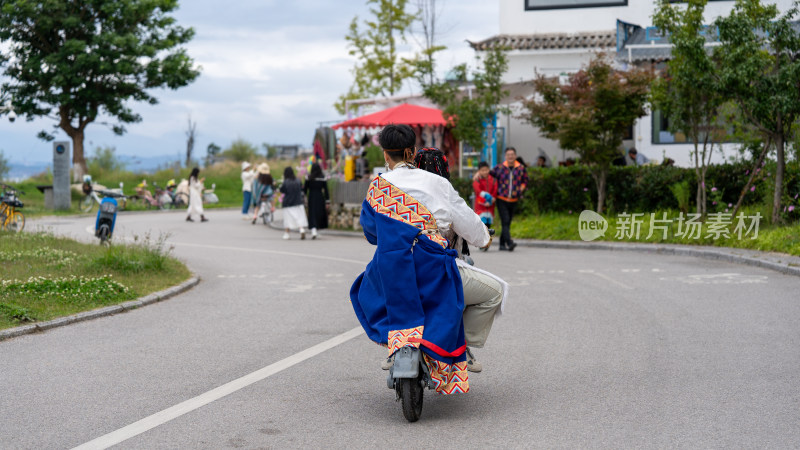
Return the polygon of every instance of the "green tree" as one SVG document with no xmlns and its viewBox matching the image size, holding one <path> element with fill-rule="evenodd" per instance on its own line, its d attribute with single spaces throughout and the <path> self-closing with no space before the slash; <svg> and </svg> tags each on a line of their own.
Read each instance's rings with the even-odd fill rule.
<svg viewBox="0 0 800 450">
<path fill-rule="evenodd" d="M 436 0 L 416 0 L 417 11 L 417 20 L 414 22 L 419 24 L 419 32 L 411 34 L 421 49 L 412 61 L 415 68 L 415 76 L 422 87 L 433 85 L 436 81 L 435 69 L 436 65 L 435 60 L 435 54 L 446 49 L 446 46 L 436 45 L 438 19 L 442 11 L 436 8 Z M 419 38 L 415 35 L 420 34 Z"/>
<path fill-rule="evenodd" d="M 696 200 L 698 213 L 705 216 L 707 201 L 706 173 L 713 153 L 713 143 L 711 139 L 718 134 L 721 128 L 718 124 L 720 108 L 726 99 L 720 94 L 714 74 L 714 65 L 705 47 L 707 30 L 703 23 L 703 14 L 707 0 L 687 0 L 688 5 L 678 7 L 665 0 L 660 3 L 653 17 L 653 24 L 669 34 L 672 55 L 662 76 L 654 81 L 651 93 L 651 100 L 655 108 L 659 108 L 669 119 L 669 131 L 684 133 L 692 141 L 694 148 L 692 152 L 697 180 Z"/>
<path fill-rule="evenodd" d="M 249 161 L 253 161 L 256 157 L 258 153 L 257 147 L 251 143 L 243 139 L 240 138 L 233 141 L 229 147 L 222 151 L 221 156 L 238 162 Z"/>
<path fill-rule="evenodd" d="M 502 78 L 507 68 L 507 57 L 503 48 L 497 47 L 488 51 L 484 56 L 482 70 L 472 72 L 472 83 L 469 82 L 467 64 L 461 64 L 453 69 L 454 78 L 452 82 L 445 81 L 424 86 L 423 91 L 424 95 L 443 108 L 443 114 L 448 120 L 455 138 L 475 149 L 483 149 L 487 122 L 496 112 L 509 112 L 500 102 L 509 93 L 503 89 Z"/>
<path fill-rule="evenodd" d="M 273 159 L 278 157 L 278 148 L 273 145 L 266 143 L 262 143 L 262 148 L 264 149 L 266 158 L 269 159 Z"/>
<path fill-rule="evenodd" d="M 561 85 L 557 78 L 547 78 L 539 73 L 534 81 L 534 88 L 539 96 L 524 102 L 521 118 L 536 126 L 545 137 L 558 141 L 563 149 L 576 151 L 584 164 L 588 165 L 598 191 L 597 212 L 603 213 L 606 194 L 606 181 L 611 162 L 619 156 L 623 138 L 636 119 L 644 115 L 649 89 L 653 76 L 650 71 L 636 68 L 626 71 L 615 70 L 605 55 L 598 55 L 584 68 L 570 76 L 568 83 Z"/>
<path fill-rule="evenodd" d="M 400 91 L 405 80 L 413 76 L 412 64 L 407 60 L 402 60 L 399 55 L 398 45 L 406 42 L 406 35 L 411 24 L 415 19 L 414 15 L 406 13 L 407 0 L 367 0 L 367 4 L 376 5 L 369 9 L 374 18 L 363 22 L 364 29 L 360 29 L 357 15 L 351 22 L 348 34 L 344 37 L 348 42 L 349 54 L 355 56 L 359 61 L 353 69 L 354 82 L 346 94 L 341 95 L 338 102 L 334 105 L 341 115 L 346 112 L 346 100 L 378 96 L 390 96 Z"/>
<path fill-rule="evenodd" d="M 748 122 L 760 131 L 767 141 L 775 146 L 777 164 L 771 220 L 774 224 L 780 220 L 782 199 L 784 195 L 785 149 L 787 142 L 791 142 L 794 125 L 800 113 L 800 37 L 792 24 L 798 13 L 798 2 L 782 16 L 776 5 L 764 5 L 758 0 L 737 0 L 730 15 L 717 19 L 721 45 L 714 49 L 713 57 L 716 62 L 720 88 L 731 96 Z"/>
<path fill-rule="evenodd" d="M 88 165 L 89 172 L 92 173 L 97 177 L 101 175 L 120 171 L 125 169 L 125 164 L 117 157 L 115 148 L 110 146 L 102 147 L 98 147 L 95 148 L 93 157 L 89 158 Z"/>
<path fill-rule="evenodd" d="M 5 157 L 4 153 L 1 149 L 0 152 L 0 181 L 4 180 L 7 175 L 10 171 L 10 167 L 9 160 Z"/>
<path fill-rule="evenodd" d="M 178 0 L 51 0 L 35 2 L 28 0 L 1 0 L 0 5 L 0 41 L 8 45 L 10 58 L 5 61 L 5 74 L 13 81 L 2 87 L 13 94 L 15 110 L 29 118 L 44 116 L 56 118 L 57 124 L 73 141 L 74 178 L 78 181 L 87 171 L 84 150 L 85 128 L 102 114 L 117 120 L 112 129 L 117 135 L 125 132 L 124 125 L 142 120 L 128 105 L 127 101 L 142 101 L 156 105 L 157 99 L 147 90 L 162 87 L 174 89 L 185 86 L 200 74 L 182 46 L 194 36 L 193 29 L 180 27 L 169 14 L 178 8 Z M 48 140 L 54 137 L 43 131 L 39 136 Z"/>
</svg>

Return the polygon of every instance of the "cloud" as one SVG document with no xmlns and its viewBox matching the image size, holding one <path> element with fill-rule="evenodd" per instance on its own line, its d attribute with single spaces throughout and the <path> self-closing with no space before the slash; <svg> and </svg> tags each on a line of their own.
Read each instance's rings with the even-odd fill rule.
<svg viewBox="0 0 800 450">
<path fill-rule="evenodd" d="M 351 71 L 357 60 L 348 54 L 345 37 L 351 20 L 358 15 L 361 21 L 369 16 L 366 1 L 347 2 L 346 8 L 341 2 L 291 2 L 267 0 L 237 0 L 220 7 L 219 2 L 210 0 L 183 1 L 175 16 L 181 26 L 194 27 L 196 37 L 186 45 L 188 52 L 203 69 L 200 77 L 190 85 L 175 91 L 158 89 L 152 93 L 160 100 L 158 105 L 130 104 L 142 117 L 142 123 L 127 125 L 128 131 L 123 137 L 116 136 L 105 127 L 93 123 L 87 129 L 87 155 L 94 146 L 109 145 L 117 148 L 118 153 L 143 156 L 179 154 L 185 151 L 185 131 L 188 115 L 197 123 L 196 151 L 205 154 L 205 147 L 212 141 L 224 147 L 239 136 L 257 144 L 266 143 L 309 145 L 318 123 L 340 119 L 332 105 L 352 84 Z M 499 12 L 496 3 L 477 0 L 466 0 L 459 2 L 437 2 L 444 7 L 438 28 L 444 32 L 438 41 L 450 49 L 437 55 L 440 74 L 459 63 L 473 63 L 473 53 L 465 41 L 483 39 L 497 33 Z M 32 123 L 0 121 L 0 147 L 11 160 L 49 161 L 52 145 L 34 137 L 42 129 L 52 130 L 53 120 L 38 119 Z M 411 39 L 400 51 L 411 51 L 415 40 Z M 58 139 L 67 138 L 62 132 Z"/>
</svg>

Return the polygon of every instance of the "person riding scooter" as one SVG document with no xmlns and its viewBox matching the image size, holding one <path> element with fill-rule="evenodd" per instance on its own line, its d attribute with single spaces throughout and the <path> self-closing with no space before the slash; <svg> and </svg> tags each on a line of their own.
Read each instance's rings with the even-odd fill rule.
<svg viewBox="0 0 800 450">
<path fill-rule="evenodd" d="M 467 370 L 480 371 L 481 367 L 466 346 L 481 348 L 484 344 L 507 291 L 501 279 L 457 261 L 457 251 L 448 248 L 448 240 L 456 233 L 473 246 L 485 247 L 491 244 L 491 237 L 486 227 L 446 179 L 429 172 L 415 168 L 411 163 L 414 153 L 415 134 L 408 125 L 388 125 L 381 131 L 379 138 L 389 172 L 375 177 L 371 183 L 362 208 L 360 221 L 367 241 L 378 246 L 373 260 L 353 284 L 350 294 L 355 313 L 370 339 L 389 347 L 390 356 L 403 347 L 411 346 L 421 349 L 437 392 L 446 394 L 469 391 Z"/>
</svg>

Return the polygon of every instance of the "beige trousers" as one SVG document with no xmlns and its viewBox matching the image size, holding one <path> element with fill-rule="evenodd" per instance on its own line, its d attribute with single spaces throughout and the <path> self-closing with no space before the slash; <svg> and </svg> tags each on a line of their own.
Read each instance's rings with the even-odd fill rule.
<svg viewBox="0 0 800 450">
<path fill-rule="evenodd" d="M 467 346 L 478 348 L 482 348 L 486 342 L 496 314 L 501 305 L 504 292 L 501 283 L 487 274 L 477 271 L 473 267 L 459 264 L 458 269 L 462 280 L 465 306 L 463 318 Z"/>
</svg>

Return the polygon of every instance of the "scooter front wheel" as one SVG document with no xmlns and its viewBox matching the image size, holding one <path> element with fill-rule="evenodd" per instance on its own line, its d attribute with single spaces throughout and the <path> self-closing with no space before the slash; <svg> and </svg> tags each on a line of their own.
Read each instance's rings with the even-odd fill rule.
<svg viewBox="0 0 800 450">
<path fill-rule="evenodd" d="M 404 378 L 397 381 L 400 385 L 402 406 L 404 417 L 410 422 L 414 422 L 418 421 L 421 415 L 423 405 L 424 391 L 423 387 L 420 382 L 419 378 Z"/>
<path fill-rule="evenodd" d="M 101 245 L 107 245 L 110 233 L 110 229 L 109 229 L 108 225 L 104 224 L 102 225 L 101 225 L 98 231 L 98 236 L 100 240 Z"/>
</svg>

